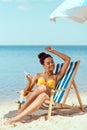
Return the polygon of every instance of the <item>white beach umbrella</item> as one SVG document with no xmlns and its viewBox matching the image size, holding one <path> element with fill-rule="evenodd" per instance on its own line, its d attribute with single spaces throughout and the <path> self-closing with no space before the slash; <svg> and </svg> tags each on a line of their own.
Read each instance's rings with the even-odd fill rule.
<svg viewBox="0 0 87 130">
<path fill-rule="evenodd" d="M 50 16 L 50 20 L 55 21 L 56 21 L 57 18 L 70 18 L 74 20 L 75 21 L 82 23 L 86 21 L 87 19 L 87 0 L 65 0 L 57 7 L 58 8 L 54 10 Z"/>
</svg>

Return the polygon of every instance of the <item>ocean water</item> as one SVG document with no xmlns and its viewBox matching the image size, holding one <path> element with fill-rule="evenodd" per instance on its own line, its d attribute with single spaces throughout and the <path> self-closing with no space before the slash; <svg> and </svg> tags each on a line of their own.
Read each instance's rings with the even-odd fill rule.
<svg viewBox="0 0 87 130">
<path fill-rule="evenodd" d="M 39 64 L 38 54 L 43 51 L 44 51 L 48 53 L 44 48 L 47 46 L 0 46 L 0 101 L 9 101 L 18 99 L 19 95 L 18 97 L 17 91 L 21 90 L 22 89 L 26 86 L 27 82 L 24 72 L 25 71 L 29 73 L 33 76 L 35 73 L 39 72 L 43 72 L 44 70 L 40 63 Z M 70 56 L 72 61 L 80 60 L 81 61 L 76 77 L 76 81 L 79 91 L 83 92 L 87 91 L 87 55 L 87 46 L 52 46 L 53 48 Z M 62 60 L 58 57 L 53 54 L 51 54 L 53 57 L 56 64 L 62 62 Z"/>
</svg>

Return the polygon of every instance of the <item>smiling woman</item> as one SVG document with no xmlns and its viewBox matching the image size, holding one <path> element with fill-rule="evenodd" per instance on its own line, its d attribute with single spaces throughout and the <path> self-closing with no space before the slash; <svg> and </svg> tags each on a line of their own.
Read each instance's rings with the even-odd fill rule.
<svg viewBox="0 0 87 130">
<path fill-rule="evenodd" d="M 18 111 L 17 116 L 14 117 L 5 123 L 8 124 L 8 123 L 10 124 L 20 121 L 22 118 L 32 113 L 37 110 L 38 110 L 45 100 L 50 99 L 51 91 L 51 89 L 55 89 L 57 83 L 58 83 L 65 73 L 67 69 L 70 62 L 70 57 L 69 57 L 65 55 L 60 52 L 57 51 L 51 47 L 47 47 L 46 49 L 45 47 L 45 50 L 54 54 L 59 57 L 63 60 L 64 60 L 64 63 L 60 71 L 56 74 L 54 72 L 55 64 L 53 60 L 53 57 L 50 55 L 46 53 L 41 52 L 38 56 L 41 64 L 44 68 L 44 73 L 36 73 L 32 78 L 30 74 L 27 74 L 26 76 L 28 80 L 28 84 L 26 86 L 23 91 L 23 95 L 26 96 L 27 96 L 29 91 L 31 91 L 33 87 L 34 87 L 36 83 L 37 85 L 37 87 L 36 88 L 29 97 L 26 102 Z"/>
</svg>

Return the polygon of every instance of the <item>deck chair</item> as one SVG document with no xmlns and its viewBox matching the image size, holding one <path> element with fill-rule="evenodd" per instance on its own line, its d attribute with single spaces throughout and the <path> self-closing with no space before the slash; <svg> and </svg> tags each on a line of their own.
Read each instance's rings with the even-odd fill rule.
<svg viewBox="0 0 87 130">
<path fill-rule="evenodd" d="M 83 108 L 82 102 L 75 82 L 75 76 L 79 66 L 80 62 L 81 61 L 77 61 L 75 62 L 70 62 L 69 67 L 68 67 L 66 72 L 62 79 L 60 81 L 57 85 L 54 91 L 52 88 L 51 93 L 50 100 L 46 100 L 45 103 L 48 104 L 48 114 L 46 118 L 46 119 L 50 119 L 53 106 L 59 106 L 57 107 L 62 109 L 66 108 L 69 109 L 82 110 Z M 65 103 L 71 89 L 72 89 L 72 85 L 75 90 L 75 94 L 76 93 L 79 104 L 79 107 L 75 106 L 73 106 L 66 104 Z M 63 65 L 63 63 L 61 64 L 57 64 L 55 74 L 58 73 Z M 24 103 L 23 99 L 22 101 L 23 97 L 23 91 L 20 97 L 21 102 L 19 102 L 19 110 L 20 108 L 22 103 Z"/>
<path fill-rule="evenodd" d="M 83 108 L 82 102 L 75 82 L 75 76 L 80 63 L 80 61 L 75 61 L 77 62 L 70 62 L 70 64 L 65 74 L 56 87 L 56 88 L 55 90 L 51 90 L 51 92 L 50 101 L 46 101 L 47 104 L 49 104 L 47 119 L 50 119 L 52 110 L 52 106 L 58 106 L 58 108 L 65 108 L 69 109 L 82 110 Z M 73 106 L 66 104 L 65 103 L 71 89 L 72 89 L 72 85 L 74 89 L 77 96 L 77 98 L 79 103 L 79 107 L 75 106 Z M 58 73 L 63 65 L 63 63 L 61 64 L 57 64 L 56 70 L 55 73 Z"/>
</svg>

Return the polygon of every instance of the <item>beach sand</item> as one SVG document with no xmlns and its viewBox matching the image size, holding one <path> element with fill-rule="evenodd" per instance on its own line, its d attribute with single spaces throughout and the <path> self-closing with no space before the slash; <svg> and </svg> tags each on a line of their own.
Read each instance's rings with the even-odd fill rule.
<svg viewBox="0 0 87 130">
<path fill-rule="evenodd" d="M 80 93 L 80 94 L 82 101 L 84 109 L 84 111 L 80 111 L 70 110 L 64 109 L 60 110 L 57 112 L 52 113 L 52 116 L 50 120 L 45 120 L 45 116 L 47 115 L 47 110 L 40 109 L 32 114 L 24 118 L 23 119 L 23 120 L 17 123 L 10 125 L 6 125 L 4 124 L 8 119 L 13 117 L 16 114 L 18 106 L 16 102 L 15 101 L 9 102 L 4 102 L 0 103 L 0 130 L 30 130 L 28 129 L 33 130 L 64 130 L 86 130 L 87 128 L 87 92 L 83 93 Z M 75 94 L 70 94 L 70 96 L 68 98 L 67 103 L 69 103 L 73 104 L 78 105 L 78 102 L 76 98 Z"/>
</svg>

